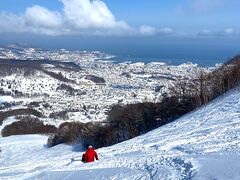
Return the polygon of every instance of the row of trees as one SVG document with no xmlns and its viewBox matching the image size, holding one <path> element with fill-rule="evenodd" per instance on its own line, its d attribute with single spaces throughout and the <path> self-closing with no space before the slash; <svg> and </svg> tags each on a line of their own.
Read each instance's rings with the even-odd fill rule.
<svg viewBox="0 0 240 180">
<path fill-rule="evenodd" d="M 15 118 L 19 121 L 14 122 L 11 124 L 4 127 L 1 133 L 3 137 L 5 137 L 13 135 L 32 134 L 50 134 L 55 133 L 57 132 L 57 128 L 55 126 L 51 125 L 46 125 L 40 120 L 36 117 L 27 115 L 24 116 L 18 116 Z"/>
<path fill-rule="evenodd" d="M 179 98 L 180 100 L 182 99 L 191 98 L 193 101 L 193 105 L 195 108 L 205 104 L 219 96 L 224 94 L 224 93 L 240 84 L 240 56 L 236 56 L 221 66 L 210 73 L 205 73 L 202 71 L 199 76 L 198 78 L 189 80 L 188 79 L 184 79 L 178 82 L 175 87 L 171 90 L 171 96 L 175 96 Z"/>
<path fill-rule="evenodd" d="M 17 109 L 6 111 L 0 112 L 0 125 L 2 125 L 3 120 L 4 120 L 9 117 L 13 116 L 24 115 L 32 115 L 38 117 L 43 117 L 43 114 L 40 112 L 34 109 L 26 108 L 28 109 Z"/>
<path fill-rule="evenodd" d="M 180 102 L 177 97 L 167 97 L 160 103 L 149 103 L 129 104 L 125 106 L 116 105 L 112 107 L 108 113 L 108 117 L 106 122 L 98 123 L 91 123 L 69 122 L 64 123 L 60 125 L 56 134 L 49 137 L 48 146 L 51 147 L 60 143 L 68 143 L 73 144 L 78 142 L 82 143 L 83 148 L 84 147 L 90 144 L 97 148 L 111 145 L 130 139 L 145 133 L 155 128 L 168 123 L 183 115 L 193 109 L 191 99 L 185 100 Z"/>
</svg>

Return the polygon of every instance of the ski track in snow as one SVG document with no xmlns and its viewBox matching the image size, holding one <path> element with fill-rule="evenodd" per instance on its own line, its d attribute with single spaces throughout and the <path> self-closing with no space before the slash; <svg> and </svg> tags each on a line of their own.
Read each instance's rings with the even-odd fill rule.
<svg viewBox="0 0 240 180">
<path fill-rule="evenodd" d="M 211 102 L 208 106 L 206 106 L 188 114 L 174 122 L 161 127 L 146 134 L 124 142 L 109 147 L 103 148 L 97 150 L 100 160 L 94 163 L 84 164 L 80 161 L 82 153 L 75 151 L 73 147 L 65 145 L 59 145 L 50 149 L 46 148 L 47 136 L 33 135 L 13 136 L 4 138 L 0 137 L 0 146 L 2 150 L 0 157 L 0 179 L 4 180 L 11 179 L 62 179 L 66 180 L 79 179 L 128 179 L 135 180 L 139 179 L 143 180 L 160 179 L 182 179 L 186 180 L 197 179 L 240 179 L 240 120 L 240 87 Z M 3 126 L 9 121 L 4 121 Z"/>
</svg>

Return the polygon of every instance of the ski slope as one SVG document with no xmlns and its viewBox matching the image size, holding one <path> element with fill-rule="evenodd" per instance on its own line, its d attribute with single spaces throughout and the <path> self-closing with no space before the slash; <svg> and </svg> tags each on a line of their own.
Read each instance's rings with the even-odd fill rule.
<svg viewBox="0 0 240 180">
<path fill-rule="evenodd" d="M 13 136 L 5 138 L 0 138 L 0 146 L 2 150 L 0 157 L 0 179 L 44 179 L 57 180 L 94 179 L 98 180 L 105 179 L 129 179 L 134 180 L 139 179 L 144 180 L 157 179 L 214 180 L 212 179 L 225 180 L 240 180 L 240 88 L 238 88 L 215 100 L 205 107 L 202 108 L 181 118 L 174 122 L 164 126 L 138 137 L 110 147 L 102 148 L 97 150 L 100 160 L 94 163 L 84 164 L 80 161 L 82 153 L 81 148 L 77 146 L 73 147 L 66 145 L 59 145 L 49 149 L 45 147 L 47 140 L 47 136 L 35 135 Z"/>
</svg>

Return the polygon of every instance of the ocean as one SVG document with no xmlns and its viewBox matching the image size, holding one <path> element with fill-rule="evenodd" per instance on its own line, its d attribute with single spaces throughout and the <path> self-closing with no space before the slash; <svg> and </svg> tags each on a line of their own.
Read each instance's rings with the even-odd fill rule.
<svg viewBox="0 0 240 180">
<path fill-rule="evenodd" d="M 195 39 L 167 39 L 165 41 L 161 41 L 157 42 L 156 40 L 151 42 L 147 41 L 138 43 L 137 42 L 127 45 L 123 45 L 118 48 L 113 46 L 106 49 L 103 48 L 102 50 L 114 55 L 116 56 L 110 60 L 117 62 L 117 63 L 126 61 L 137 62 L 143 62 L 147 63 L 154 62 L 162 62 L 173 65 L 178 65 L 184 63 L 190 62 L 198 64 L 201 66 L 213 66 L 219 63 L 223 63 L 236 55 L 240 54 L 240 40 L 234 39 L 225 39 L 223 36 L 221 39 L 217 38 L 213 39 L 208 38 L 200 39 L 197 38 Z"/>
<path fill-rule="evenodd" d="M 81 50 L 94 51 L 101 51 L 115 56 L 112 60 L 116 63 L 128 61 L 135 62 L 143 62 L 147 63 L 152 62 L 164 62 L 173 65 L 177 65 L 188 62 L 196 63 L 202 66 L 213 66 L 218 63 L 222 63 L 240 53 L 240 36 L 230 37 L 232 36 L 202 37 L 171 37 L 167 36 L 151 37 L 144 37 L 134 36 L 124 37 L 98 36 L 94 37 L 84 36 L 79 37 L 71 36 L 62 37 L 36 36 L 22 35 L 24 36 L 3 36 L 0 40 L 0 45 L 3 44 L 21 43 L 36 47 L 55 49 Z"/>
<path fill-rule="evenodd" d="M 240 53 L 240 38 L 232 37 L 190 37 L 130 37 L 126 38 L 120 37 L 116 38 L 104 37 L 97 37 L 93 39 L 83 38 L 76 42 L 75 40 L 70 41 L 66 39 L 65 44 L 67 44 L 66 48 L 76 50 L 97 50 L 102 51 L 115 56 L 115 58 L 111 59 L 117 63 L 126 61 L 137 62 L 143 62 L 147 63 L 152 62 L 164 62 L 168 64 L 174 65 L 178 65 L 183 63 L 190 62 L 198 64 L 201 66 L 213 66 L 218 63 L 222 63 Z M 59 42 L 58 46 L 61 46 L 62 42 Z"/>
</svg>

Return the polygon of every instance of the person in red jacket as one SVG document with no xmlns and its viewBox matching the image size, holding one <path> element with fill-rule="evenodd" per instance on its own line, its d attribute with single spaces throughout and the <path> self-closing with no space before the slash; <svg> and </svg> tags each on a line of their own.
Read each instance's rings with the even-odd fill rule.
<svg viewBox="0 0 240 180">
<path fill-rule="evenodd" d="M 98 160 L 98 156 L 97 153 L 96 153 L 91 145 L 90 146 L 89 144 L 88 149 L 85 153 L 84 155 L 83 153 L 82 161 L 86 163 L 93 162 L 94 162 L 95 159 Z"/>
</svg>

